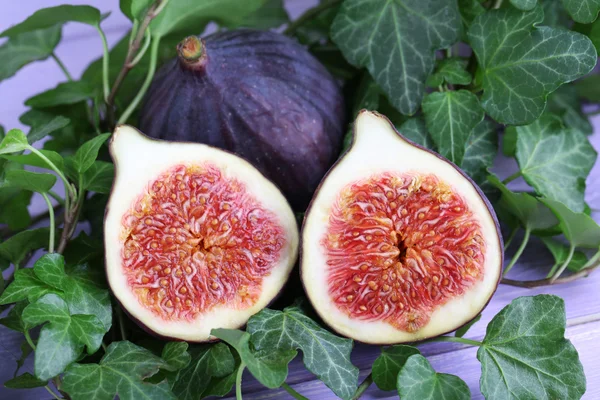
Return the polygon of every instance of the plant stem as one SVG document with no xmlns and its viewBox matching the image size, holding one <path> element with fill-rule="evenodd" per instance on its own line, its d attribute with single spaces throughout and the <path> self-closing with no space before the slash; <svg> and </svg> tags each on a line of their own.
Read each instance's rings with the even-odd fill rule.
<svg viewBox="0 0 600 400">
<path fill-rule="evenodd" d="M 600 258 L 600 249 L 595 255 L 590 258 L 582 268 L 582 269 L 586 269 L 595 264 Z"/>
<path fill-rule="evenodd" d="M 506 185 L 507 184 L 512 181 L 518 178 L 522 175 L 521 171 L 517 171 L 517 172 L 508 177 L 501 182 Z"/>
<path fill-rule="evenodd" d="M 158 49 L 160 41 L 160 37 L 155 37 L 152 41 L 151 48 L 150 57 L 150 63 L 148 73 L 145 80 L 143 84 L 139 91 L 131 103 L 123 113 L 119 119 L 117 124 L 122 124 L 126 122 L 134 111 L 138 105 L 141 101 L 152 81 L 156 69 L 158 54 Z"/>
<path fill-rule="evenodd" d="M 451 336 L 438 336 L 440 337 L 432 338 L 431 341 L 448 342 L 455 342 L 464 344 L 469 345 L 478 346 L 480 346 L 484 343 L 481 342 L 461 337 Z"/>
<path fill-rule="evenodd" d="M 284 382 L 281 387 L 293 397 L 298 400 L 309 400 L 309 399 L 303 396 L 292 388 L 286 383 Z"/>
<path fill-rule="evenodd" d="M 102 73 L 103 79 L 103 93 L 106 102 L 110 93 L 109 76 L 109 67 L 110 57 L 107 40 L 105 35 L 99 24 L 95 26 L 101 38 L 103 47 L 103 58 L 102 69 L 103 75 Z"/>
<path fill-rule="evenodd" d="M 116 308 L 118 320 L 119 322 L 119 327 L 122 340 L 125 341 L 126 339 L 126 334 L 124 326 L 124 323 L 123 312 L 120 306 L 117 306 Z"/>
<path fill-rule="evenodd" d="M 518 231 L 518 227 L 515 227 L 511 232 L 507 240 L 504 244 L 504 249 L 507 249 L 510 245 L 512 242 Z"/>
<path fill-rule="evenodd" d="M 48 207 L 49 216 L 50 222 L 49 242 L 49 246 L 48 249 L 49 253 L 54 253 L 55 231 L 55 227 L 54 210 L 51 202 L 47 194 L 45 193 L 40 193 L 44 199 Z"/>
<path fill-rule="evenodd" d="M 60 255 L 63 253 L 66 247 L 76 228 L 82 206 L 83 206 L 83 201 L 85 197 L 85 192 L 80 193 L 78 198 L 76 197 L 75 203 L 71 209 L 67 209 L 65 213 L 63 229 L 57 251 Z"/>
<path fill-rule="evenodd" d="M 517 250 L 507 267 L 506 267 L 504 271 L 503 276 L 506 276 L 516 263 L 522 254 L 524 250 L 525 249 L 530 237 L 531 230 L 528 226 L 525 230 L 525 234 L 522 242 L 520 246 Z"/>
<path fill-rule="evenodd" d="M 152 39 L 151 34 L 150 27 L 148 27 L 146 31 L 145 37 L 143 45 L 141 49 L 137 55 L 127 66 L 131 69 L 137 65 L 141 60 L 145 54 L 149 47 Z"/>
<path fill-rule="evenodd" d="M 555 263 L 551 268 L 549 272 L 546 277 L 546 278 L 550 278 L 554 275 L 556 271 L 559 266 L 559 263 Z"/>
<path fill-rule="evenodd" d="M 284 30 L 283 34 L 287 35 L 291 35 L 301 26 L 306 22 L 312 19 L 320 13 L 341 3 L 343 0 L 330 0 L 322 3 L 308 10 L 298 18 L 294 21 L 288 25 L 288 27 Z"/>
<path fill-rule="evenodd" d="M 583 277 L 587 277 L 591 273 L 600 266 L 600 263 L 590 267 L 581 270 L 576 273 L 570 275 L 563 278 L 559 278 L 552 281 L 551 278 L 542 279 L 538 280 L 526 281 L 515 280 L 504 278 L 501 281 L 502 284 L 506 284 L 512 286 L 527 288 L 533 288 L 550 285 L 554 285 L 566 283 L 571 282 Z"/>
<path fill-rule="evenodd" d="M 500 8 L 503 2 L 503 0 L 496 0 L 492 8 L 495 9 L 496 9 Z"/>
<path fill-rule="evenodd" d="M 559 268 L 550 280 L 550 283 L 552 283 L 557 279 L 558 279 L 567 267 L 571 260 L 574 254 L 575 249 L 575 245 L 571 245 L 570 248 L 568 255 L 565 261 Z"/>
<path fill-rule="evenodd" d="M 245 363 L 243 362 L 242 361 L 238 369 L 238 371 L 236 377 L 236 400 L 242 400 L 242 387 L 241 389 L 243 370 L 244 372 L 245 367 Z"/>
<path fill-rule="evenodd" d="M 45 161 L 48 166 L 59 176 L 65 185 L 65 190 L 66 194 L 76 195 L 74 190 L 67 179 L 61 171 L 42 153 L 32 146 L 26 146 L 31 152 L 35 154 L 44 161 Z"/>
<path fill-rule="evenodd" d="M 45 388 L 55 399 L 60 400 L 61 400 L 61 397 L 58 397 L 51 389 L 48 385 L 43 386 L 45 387 Z"/>
<path fill-rule="evenodd" d="M 65 200 L 59 195 L 55 192 L 51 190 L 47 192 L 49 196 L 56 200 L 58 202 L 60 206 L 64 206 L 65 202 Z"/>
<path fill-rule="evenodd" d="M 53 51 L 51 54 L 51 56 L 55 61 L 58 65 L 59 67 L 65 75 L 67 77 L 68 81 L 73 81 L 73 79 L 71 75 L 67 69 L 65 65 L 58 57 Z"/>
<path fill-rule="evenodd" d="M 372 373 L 369 373 L 369 374 L 363 381 L 359 386 L 356 391 L 352 398 L 352 400 L 358 400 L 364 393 L 373 382 L 373 378 Z"/>
<path fill-rule="evenodd" d="M 34 351 L 36 350 L 36 347 L 32 340 L 28 330 L 24 330 L 24 335 L 26 339 L 27 342 Z"/>
<path fill-rule="evenodd" d="M 101 345 L 105 353 L 107 351 L 107 347 L 105 343 L 104 342 L 103 340 L 101 343 Z"/>
</svg>

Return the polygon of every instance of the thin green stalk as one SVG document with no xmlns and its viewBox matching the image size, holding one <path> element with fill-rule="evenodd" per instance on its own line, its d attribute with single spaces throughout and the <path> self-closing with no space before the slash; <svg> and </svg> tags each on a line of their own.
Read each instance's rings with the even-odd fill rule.
<svg viewBox="0 0 600 400">
<path fill-rule="evenodd" d="M 560 264 L 559 263 L 555 263 L 552 267 L 549 272 L 546 276 L 546 278 L 551 278 L 555 273 Z"/>
<path fill-rule="evenodd" d="M 152 40 L 150 57 L 150 63 L 148 73 L 144 82 L 140 90 L 131 103 L 123 113 L 117 122 L 120 124 L 126 123 L 129 118 L 136 108 L 141 101 L 147 90 L 153 78 L 156 69 L 160 39 L 159 37 L 156 37 Z"/>
<path fill-rule="evenodd" d="M 34 351 L 36 350 L 36 347 L 32 340 L 28 330 L 24 330 L 24 335 L 26 339 L 27 342 Z"/>
<path fill-rule="evenodd" d="M 60 400 L 62 399 L 56 395 L 51 389 L 48 385 L 43 386 L 45 387 L 45 388 L 55 399 Z"/>
<path fill-rule="evenodd" d="M 597 263 L 596 262 L 600 259 L 600 249 L 595 255 L 591 257 L 587 263 L 582 267 L 582 269 L 586 269 Z"/>
<path fill-rule="evenodd" d="M 105 35 L 99 24 L 95 26 L 101 38 L 103 47 L 103 60 L 102 64 L 103 80 L 103 92 L 105 101 L 107 100 L 110 93 L 109 74 L 109 66 L 110 58 L 107 40 Z"/>
<path fill-rule="evenodd" d="M 286 383 L 284 382 L 281 387 L 293 397 L 298 400 L 309 400 L 309 399 L 303 396 L 292 388 Z"/>
<path fill-rule="evenodd" d="M 128 65 L 129 68 L 132 68 L 136 66 L 141 60 L 145 54 L 149 47 L 151 42 L 151 31 L 149 25 L 146 31 L 144 41 L 142 47 L 136 56 Z"/>
<path fill-rule="evenodd" d="M 50 224 L 49 241 L 49 245 L 48 249 L 49 253 L 54 253 L 55 233 L 55 228 L 54 209 L 52 204 L 47 194 L 45 193 L 40 193 L 44 199 L 48 207 Z"/>
<path fill-rule="evenodd" d="M 446 58 L 451 58 L 452 56 L 452 46 L 446 49 Z"/>
<path fill-rule="evenodd" d="M 570 248 L 568 255 L 565 261 L 551 278 L 550 281 L 551 285 L 556 279 L 558 279 L 563 272 L 564 272 L 571 260 L 574 254 L 575 250 L 575 246 L 571 245 Z"/>
<path fill-rule="evenodd" d="M 440 337 L 432 338 L 431 341 L 448 342 L 455 342 L 464 344 L 469 345 L 478 346 L 480 346 L 484 343 L 481 342 L 461 337 L 451 336 L 438 336 Z"/>
<path fill-rule="evenodd" d="M 236 377 L 236 400 L 242 400 L 242 387 L 241 389 L 243 370 L 244 372 L 245 367 L 245 363 L 243 362 L 242 361 L 238 369 L 238 371 Z"/>
<path fill-rule="evenodd" d="M 503 2 L 503 0 L 496 0 L 492 8 L 495 9 L 496 9 L 500 8 Z"/>
<path fill-rule="evenodd" d="M 510 245 L 514 239 L 515 236 L 518 231 L 518 227 L 515 227 L 511 232 L 507 240 L 504 244 L 504 249 L 507 249 Z"/>
<path fill-rule="evenodd" d="M 48 195 L 58 202 L 61 206 L 64 206 L 65 202 L 65 200 L 57 193 L 51 190 L 49 192 L 48 190 Z"/>
<path fill-rule="evenodd" d="M 58 57 L 53 51 L 51 54 L 51 56 L 55 61 L 58 65 L 59 67 L 65 75 L 67 77 L 68 81 L 73 81 L 73 79 L 71 75 L 67 69 L 65 65 Z"/>
<path fill-rule="evenodd" d="M 16 264 L 15 262 L 14 267 L 13 275 L 19 270 L 20 266 L 17 262 Z"/>
<path fill-rule="evenodd" d="M 129 42 L 129 46 L 131 46 L 135 39 L 139 26 L 139 22 L 137 18 L 135 19 L 134 19 L 132 28 L 130 32 Z"/>
<path fill-rule="evenodd" d="M 509 264 L 505 269 L 503 275 L 504 276 L 506 276 L 516 263 L 525 249 L 530 237 L 531 230 L 528 226 L 525 231 L 525 234 L 522 242 L 516 253 L 514 255 Z"/>
<path fill-rule="evenodd" d="M 508 177 L 501 182 L 506 185 L 507 184 L 512 181 L 522 176 L 522 175 L 521 171 L 517 171 L 517 172 Z"/>
<path fill-rule="evenodd" d="M 371 372 L 363 381 L 359 386 L 356 391 L 352 398 L 352 400 L 357 400 L 360 398 L 373 382 L 373 377 Z"/>
<path fill-rule="evenodd" d="M 107 351 L 107 347 L 105 343 L 104 342 L 103 340 L 101 343 L 101 345 L 105 353 Z"/>
<path fill-rule="evenodd" d="M 121 337 L 123 341 L 126 340 L 126 335 L 125 331 L 124 324 L 123 312 L 120 306 L 117 306 L 116 310 L 119 323 L 119 325 Z"/>
<path fill-rule="evenodd" d="M 71 195 L 74 199 L 76 197 L 76 193 L 74 189 L 71 185 L 68 180 L 65 176 L 62 171 L 61 171 L 45 156 L 42 153 L 32 146 L 28 146 L 28 149 L 39 157 L 60 177 L 64 184 L 65 188 L 65 212 L 68 213 L 70 209 L 70 199 Z"/>
</svg>

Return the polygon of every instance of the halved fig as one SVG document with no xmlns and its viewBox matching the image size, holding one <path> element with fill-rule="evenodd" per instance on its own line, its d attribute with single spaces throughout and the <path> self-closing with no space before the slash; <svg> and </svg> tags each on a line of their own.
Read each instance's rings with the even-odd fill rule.
<svg viewBox="0 0 600 400">
<path fill-rule="evenodd" d="M 301 275 L 308 297 L 323 320 L 339 333 L 363 342 L 380 344 L 417 341 L 455 330 L 476 316 L 485 307 L 497 286 L 503 262 L 503 247 L 497 220 L 492 207 L 477 186 L 456 166 L 442 157 L 404 138 L 385 117 L 373 112 L 361 111 L 355 121 L 353 146 L 332 168 L 321 183 L 305 217 L 302 234 Z"/>
<path fill-rule="evenodd" d="M 245 324 L 249 317 L 263 308 L 278 294 L 288 277 L 297 257 L 298 231 L 293 212 L 280 191 L 249 163 L 230 153 L 202 144 L 160 141 L 148 138 L 132 127 L 121 125 L 114 131 L 110 149 L 116 168 L 116 175 L 105 218 L 106 271 L 111 289 L 126 311 L 148 330 L 160 336 L 199 342 L 211 340 L 210 331 L 214 328 L 236 328 Z"/>
</svg>

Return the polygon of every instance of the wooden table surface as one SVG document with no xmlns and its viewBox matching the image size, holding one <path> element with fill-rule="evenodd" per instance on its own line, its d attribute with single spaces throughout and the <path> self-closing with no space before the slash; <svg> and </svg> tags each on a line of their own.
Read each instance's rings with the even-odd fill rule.
<svg viewBox="0 0 600 400">
<path fill-rule="evenodd" d="M 533 289 L 525 289 L 501 285 L 483 314 L 482 318 L 465 336 L 477 340 L 483 339 L 486 325 L 493 316 L 513 299 L 520 296 L 548 293 L 557 295 L 565 299 L 568 322 L 567 335 L 579 352 L 587 378 L 587 390 L 583 399 L 600 400 L 600 283 L 600 271 L 587 278 L 563 285 Z M 49 60 L 28 66 L 11 79 L 0 83 L 0 124 L 8 128 L 24 128 L 17 119 L 26 109 L 22 102 L 32 95 L 54 86 L 64 79 L 59 68 Z M 454 343 L 431 343 L 419 346 L 437 371 L 458 375 L 469 385 L 474 400 L 483 398 L 479 390 L 480 365 L 475 356 L 476 348 Z M 25 2 L 4 2 L 3 11 L 0 15 L 0 31 L 22 20 L 39 8 L 62 4 L 89 4 L 99 8 L 102 12 L 113 11 L 111 17 L 103 23 L 110 44 L 116 43 L 128 28 L 128 21 L 119 13 L 118 0 L 70 1 L 48 0 L 29 0 Z M 101 44 L 95 32 L 81 24 L 68 24 L 63 31 L 63 41 L 56 51 L 75 76 L 79 76 L 89 62 L 101 53 Z M 534 279 L 544 276 L 552 262 L 550 255 L 539 241 L 533 240 L 509 276 L 519 279 Z M 290 364 L 290 372 L 287 382 L 296 390 L 310 399 L 335 399 L 335 395 L 303 367 L 300 356 Z M 21 335 L 0 326 L 0 383 L 11 378 L 16 359 L 20 356 Z M 245 399 L 283 399 L 292 397 L 282 390 L 266 390 L 247 373 L 244 377 L 243 393 Z M 353 354 L 353 363 L 360 368 L 360 381 L 370 372 L 370 366 L 379 353 L 378 347 L 356 344 Z M 600 210 L 600 163 L 597 163 L 587 181 L 586 200 L 593 210 Z M 46 399 L 50 396 L 43 388 L 17 391 L 0 387 L 0 399 Z M 499 156 L 494 171 L 503 178 L 516 170 L 515 162 Z M 305 8 L 314 5 L 316 0 L 287 0 L 286 4 L 291 15 L 297 15 Z M 363 399 L 377 399 L 398 398 L 393 392 L 381 392 L 373 385 L 364 395 Z M 600 151 L 600 116 L 593 119 L 595 132 L 591 139 L 596 150 Z M 33 372 L 33 357 L 29 357 L 21 372 Z M 33 201 L 32 211 L 44 209 L 41 201 Z M 522 182 L 516 181 L 509 186 L 513 189 L 524 188 Z M 506 255 L 508 259 L 517 245 L 513 244 Z M 594 211 L 593 217 L 600 222 L 600 211 Z M 514 242 L 519 243 L 519 236 Z"/>
</svg>

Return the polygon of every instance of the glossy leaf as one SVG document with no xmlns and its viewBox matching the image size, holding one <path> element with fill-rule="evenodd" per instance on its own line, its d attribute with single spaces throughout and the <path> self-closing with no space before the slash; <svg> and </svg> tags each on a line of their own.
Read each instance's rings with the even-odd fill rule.
<svg viewBox="0 0 600 400">
<path fill-rule="evenodd" d="M 33 126 L 27 136 L 29 144 L 32 144 L 42 139 L 52 133 L 65 127 L 70 124 L 70 119 L 62 116 L 54 116 L 53 119 L 41 126 L 37 125 Z"/>
<path fill-rule="evenodd" d="M 498 138 L 496 128 L 496 124 L 489 120 L 483 120 L 474 128 L 466 144 L 465 153 L 462 163 L 460 166 L 478 185 L 484 185 L 488 174 L 487 169 L 492 166 L 498 150 Z"/>
<path fill-rule="evenodd" d="M 22 313 L 25 308 L 29 303 L 26 301 L 20 301 L 13 306 L 6 317 L 0 319 L 0 324 L 12 330 L 23 333 L 25 329 L 22 319 Z"/>
<path fill-rule="evenodd" d="M 4 386 L 11 389 L 29 389 L 46 386 L 48 382 L 45 380 L 41 380 L 27 372 L 19 376 L 4 382 Z"/>
<path fill-rule="evenodd" d="M 398 129 L 400 133 L 408 139 L 422 146 L 435 151 L 435 145 L 428 132 L 425 122 L 422 117 L 412 117 L 402 124 Z"/>
<path fill-rule="evenodd" d="M 47 173 L 39 173 L 23 170 L 11 170 L 6 173 L 4 181 L 2 183 L 2 187 L 13 187 L 25 190 L 41 193 L 47 193 L 54 185 L 57 179 L 55 175 Z"/>
<path fill-rule="evenodd" d="M 458 40 L 461 29 L 460 15 L 456 3 L 443 0 L 420 1 L 416 0 L 346 0 L 342 5 L 331 27 L 331 36 L 349 62 L 358 67 L 366 67 L 394 105 L 401 113 L 410 115 L 416 112 L 423 98 L 426 79 L 433 70 L 435 59 L 435 50 L 450 46 Z"/>
<path fill-rule="evenodd" d="M 491 10 L 477 17 L 469 29 L 468 37 L 481 67 L 483 89 L 482 106 L 490 116 L 499 122 L 507 124 L 522 124 L 531 123 L 539 117 L 544 110 L 547 96 L 562 84 L 576 79 L 588 73 L 596 64 L 596 52 L 590 40 L 581 34 L 565 30 L 536 25 L 543 21 L 543 11 L 539 6 L 526 13 L 509 7 L 497 10 Z M 522 85 L 525 80 L 528 84 Z"/>
<path fill-rule="evenodd" d="M 467 400 L 471 399 L 470 391 L 466 383 L 457 376 L 448 374 L 437 373 L 431 366 L 427 359 L 421 355 L 417 354 L 409 357 L 398 376 L 397 381 L 398 392 L 403 399 L 436 400 L 440 399 L 451 400 Z"/>
<path fill-rule="evenodd" d="M 578 98 L 576 89 L 574 85 L 563 85 L 549 96 L 547 109 L 551 113 L 560 117 L 567 128 L 574 128 L 589 136 L 593 131 L 593 127 L 587 116 L 583 113 L 581 108 L 582 106 Z"/>
<path fill-rule="evenodd" d="M 468 85 L 472 80 L 471 74 L 465 69 L 467 65 L 467 60 L 456 57 L 454 58 L 448 58 L 440 61 L 437 66 L 434 72 L 427 80 L 427 85 L 431 87 L 436 88 L 445 83 L 449 84 Z"/>
<path fill-rule="evenodd" d="M 556 296 L 546 295 L 521 297 L 514 300 L 497 314 L 488 325 L 486 335 L 477 353 L 477 357 L 482 365 L 480 385 L 481 391 L 486 398 L 520 399 L 528 398 L 535 399 L 547 398 L 579 399 L 585 391 L 586 385 L 584 372 L 576 350 L 572 343 L 564 337 L 566 322 L 564 301 Z"/>
<path fill-rule="evenodd" d="M 8 260 L 14 264 L 20 264 L 27 254 L 37 249 L 44 248 L 48 244 L 49 234 L 49 228 L 37 228 L 20 232 L 14 235 L 0 244 L 0 256 Z"/>
<path fill-rule="evenodd" d="M 562 0 L 563 5 L 567 11 L 576 22 L 585 23 L 590 23 L 594 21 L 597 17 L 600 10 L 600 0 Z"/>
<path fill-rule="evenodd" d="M 534 9 L 537 4 L 537 0 L 510 0 L 511 4 L 518 9 L 525 11 L 528 11 Z"/>
<path fill-rule="evenodd" d="M 554 239 L 549 237 L 542 237 L 541 239 L 546 246 L 552 254 L 557 265 L 561 265 L 567 260 L 570 249 L 569 247 L 562 243 L 561 243 Z M 567 267 L 570 271 L 576 272 L 582 269 L 582 267 L 586 264 L 588 260 L 586 256 L 583 252 L 579 251 L 575 251 Z"/>
<path fill-rule="evenodd" d="M 104 142 L 110 137 L 111 133 L 106 133 L 97 136 L 83 144 L 76 152 L 72 159 L 74 169 L 80 174 L 84 174 L 95 162 L 99 151 Z"/>
<path fill-rule="evenodd" d="M 574 212 L 563 204 L 557 201 L 549 199 L 540 199 L 540 201 L 550 208 L 556 217 L 560 222 L 560 228 L 564 235 L 574 247 L 596 248 L 600 247 L 600 226 L 588 215 L 584 212 L 578 213 Z"/>
<path fill-rule="evenodd" d="M 41 168 L 50 169 L 47 163 L 36 154 L 32 153 L 17 155 L 4 155 L 3 158 L 20 164 L 33 166 Z M 38 150 L 47 158 L 60 170 L 64 170 L 64 160 L 62 156 L 56 152 L 47 150 Z"/>
<path fill-rule="evenodd" d="M 54 7 L 46 8 L 38 10 L 24 21 L 0 33 L 0 37 L 11 37 L 25 33 L 48 28 L 71 21 L 79 22 L 95 26 L 99 24 L 101 20 L 101 16 L 100 11 L 93 7 L 81 5 L 62 5 Z"/>
<path fill-rule="evenodd" d="M 82 186 L 81 190 L 86 190 L 98 193 L 108 194 L 111 190 L 115 173 L 114 165 L 112 163 L 101 161 L 95 161 L 83 175 Z"/>
<path fill-rule="evenodd" d="M 94 97 L 96 93 L 93 88 L 89 86 L 86 82 L 80 81 L 69 82 L 61 83 L 56 87 L 27 99 L 25 105 L 36 108 L 41 108 L 76 103 Z"/>
<path fill-rule="evenodd" d="M 0 297 L 0 304 L 8 304 L 27 300 L 30 302 L 34 302 L 41 297 L 49 293 L 63 294 L 61 291 L 41 281 L 34 273 L 33 269 L 19 269 L 14 276 L 14 280 L 5 290 Z"/>
<path fill-rule="evenodd" d="M 16 129 L 12 129 L 6 134 L 0 143 L 0 155 L 14 153 L 19 152 L 25 150 L 28 146 L 27 138 L 21 130 Z"/>
<path fill-rule="evenodd" d="M 395 346 L 385 347 L 381 349 L 381 353 L 374 362 L 372 368 L 372 372 L 373 380 L 379 389 L 386 391 L 391 391 L 396 389 L 398 376 L 399 373 L 404 366 L 409 357 L 416 354 L 420 354 L 419 350 L 413 346 L 401 345 L 397 345 Z"/>
</svg>

